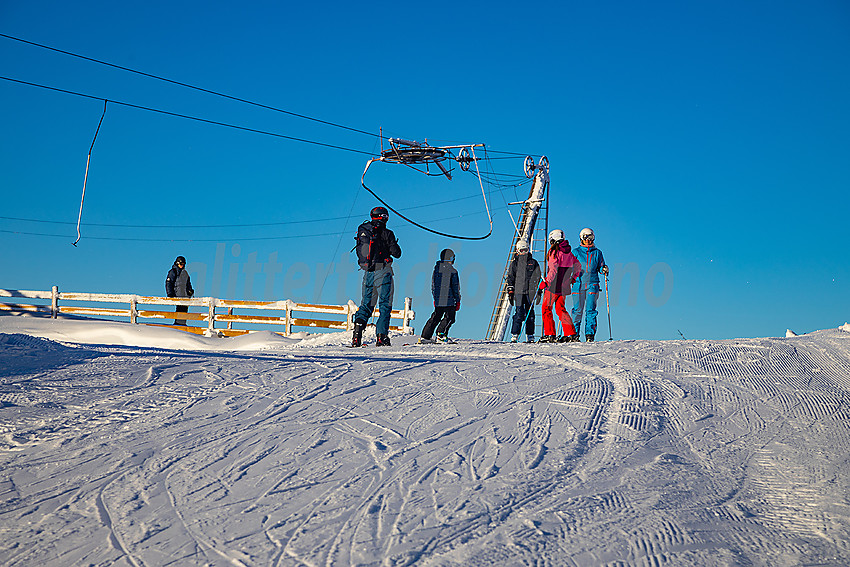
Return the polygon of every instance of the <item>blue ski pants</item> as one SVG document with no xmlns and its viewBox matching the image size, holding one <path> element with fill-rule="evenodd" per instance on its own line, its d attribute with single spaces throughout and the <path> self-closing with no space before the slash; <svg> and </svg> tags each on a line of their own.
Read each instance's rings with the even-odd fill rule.
<svg viewBox="0 0 850 567">
<path fill-rule="evenodd" d="M 365 325 L 371 317 L 377 302 L 379 310 L 379 316 L 376 323 L 376 333 L 388 335 L 394 291 L 393 272 L 391 266 L 386 266 L 378 270 L 364 273 L 362 284 L 362 298 L 361 303 L 354 317 L 354 321 Z"/>
<path fill-rule="evenodd" d="M 577 333 L 581 335 L 580 330 L 583 316 L 586 312 L 585 327 L 585 335 L 595 335 L 597 327 L 597 304 L 599 292 L 595 290 L 581 289 L 572 293 L 573 305 L 571 312 L 573 322 Z"/>
</svg>

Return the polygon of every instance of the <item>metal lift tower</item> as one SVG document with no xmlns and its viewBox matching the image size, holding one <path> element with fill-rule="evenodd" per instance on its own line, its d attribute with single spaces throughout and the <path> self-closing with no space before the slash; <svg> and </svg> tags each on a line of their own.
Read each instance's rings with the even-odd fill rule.
<svg viewBox="0 0 850 567">
<path fill-rule="evenodd" d="M 527 243 L 531 254 L 542 251 L 545 257 L 547 246 L 548 218 L 549 166 L 548 160 L 544 155 L 536 166 L 530 156 L 525 159 L 525 172 L 528 177 L 534 177 L 534 181 L 527 200 L 509 204 L 511 205 L 522 204 L 519 221 L 513 236 L 504 271 L 500 284 L 486 337 L 487 340 L 503 341 L 510 319 L 512 308 L 506 291 L 507 285 L 506 280 L 507 272 L 514 254 L 517 242 L 523 241 Z M 544 257 L 543 273 L 545 276 L 546 268 Z"/>
</svg>

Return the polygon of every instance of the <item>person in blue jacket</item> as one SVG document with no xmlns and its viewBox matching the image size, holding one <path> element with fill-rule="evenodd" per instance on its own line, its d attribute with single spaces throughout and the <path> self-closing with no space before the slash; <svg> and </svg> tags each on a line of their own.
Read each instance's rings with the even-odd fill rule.
<svg viewBox="0 0 850 567">
<path fill-rule="evenodd" d="M 457 271 L 453 266 L 455 255 L 451 249 L 444 249 L 440 255 L 440 259 L 435 265 L 432 277 L 432 293 L 434 300 L 434 311 L 424 326 L 421 334 L 420 343 L 431 343 L 435 342 L 432 338 L 435 328 L 438 342 L 452 342 L 448 337 L 448 332 L 456 317 L 456 313 L 460 308 L 461 297 L 460 292 L 459 276 Z"/>
<path fill-rule="evenodd" d="M 591 228 L 583 228 L 580 233 L 580 246 L 572 252 L 582 265 L 582 272 L 571 288 L 573 303 L 571 314 L 576 331 L 579 335 L 583 316 L 586 313 L 585 326 L 585 336 L 587 342 L 592 342 L 595 337 L 597 326 L 597 303 L 601 289 L 599 273 L 607 276 L 608 268 L 604 260 L 602 252 L 594 246 L 595 234 Z"/>
</svg>

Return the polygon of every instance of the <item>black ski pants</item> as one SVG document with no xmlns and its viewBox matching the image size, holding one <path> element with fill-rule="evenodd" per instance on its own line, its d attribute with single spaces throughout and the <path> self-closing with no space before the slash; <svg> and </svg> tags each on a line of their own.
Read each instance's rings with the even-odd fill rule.
<svg viewBox="0 0 850 567">
<path fill-rule="evenodd" d="M 437 333 L 443 333 L 447 334 L 450 327 L 455 321 L 456 315 L 456 306 L 448 306 L 446 307 L 436 307 L 433 313 L 422 330 L 421 337 L 425 339 L 432 339 L 436 327 Z"/>
<path fill-rule="evenodd" d="M 535 317 L 533 301 L 525 294 L 519 296 L 515 296 L 515 311 L 513 316 L 511 334 L 516 335 L 521 334 L 523 322 L 525 322 L 525 329 L 527 337 L 535 335 Z"/>
</svg>

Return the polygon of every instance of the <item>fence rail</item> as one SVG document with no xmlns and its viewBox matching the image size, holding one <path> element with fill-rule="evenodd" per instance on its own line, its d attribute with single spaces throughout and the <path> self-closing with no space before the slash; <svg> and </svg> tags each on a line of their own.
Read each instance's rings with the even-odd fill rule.
<svg viewBox="0 0 850 567">
<path fill-rule="evenodd" d="M 0 298 L 15 298 L 15 302 L 0 299 L 0 312 L 28 313 L 53 317 L 64 314 L 92 317 L 105 317 L 126 318 L 131 324 L 163 325 L 150 320 L 174 319 L 187 324 L 180 329 L 195 333 L 233 336 L 248 333 L 251 329 L 235 328 L 233 324 L 268 327 L 285 336 L 291 335 L 294 328 L 340 330 L 353 330 L 353 317 L 359 307 L 350 299 L 346 305 L 327 305 L 298 303 L 291 300 L 269 301 L 256 301 L 209 298 L 176 298 L 149 296 L 72 292 L 60 292 L 57 285 L 50 291 L 12 290 L 0 289 Z M 404 309 L 391 310 L 391 319 L 401 320 L 401 324 L 389 328 L 406 334 L 414 333 L 410 322 L 415 318 L 411 298 L 404 298 Z M 166 311 L 149 306 L 181 306 L 201 308 L 201 312 Z M 339 319 L 323 319 L 304 317 L 294 317 L 294 313 L 336 315 Z M 83 303 L 127 305 L 125 307 L 79 305 Z M 205 326 L 189 326 L 187 321 L 203 321 Z M 377 317 L 379 313 L 376 308 L 372 315 Z M 216 327 L 216 322 L 225 326 Z"/>
</svg>

